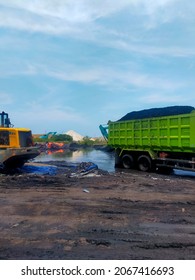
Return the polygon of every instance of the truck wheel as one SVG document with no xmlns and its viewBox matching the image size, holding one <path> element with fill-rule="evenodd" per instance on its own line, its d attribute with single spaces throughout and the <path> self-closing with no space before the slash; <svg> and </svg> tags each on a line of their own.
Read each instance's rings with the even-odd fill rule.
<svg viewBox="0 0 195 280">
<path fill-rule="evenodd" d="M 138 169 L 141 171 L 147 172 L 151 171 L 152 167 L 152 163 L 150 157 L 145 155 L 143 155 L 139 157 L 138 160 Z"/>
<path fill-rule="evenodd" d="M 124 168 L 129 169 L 133 168 L 134 166 L 134 161 L 132 156 L 128 154 L 127 154 L 123 156 L 122 159 L 122 164 Z"/>
</svg>

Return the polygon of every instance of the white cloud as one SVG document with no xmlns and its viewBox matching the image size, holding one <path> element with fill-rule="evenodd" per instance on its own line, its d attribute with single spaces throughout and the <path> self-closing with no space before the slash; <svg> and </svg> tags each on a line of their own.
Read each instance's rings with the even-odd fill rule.
<svg viewBox="0 0 195 280">
<path fill-rule="evenodd" d="M 146 29 L 152 29 L 157 27 L 166 23 L 170 23 L 176 20 L 179 21 L 181 20 L 185 25 L 184 20 L 187 22 L 192 21 L 194 22 L 195 3 L 193 1 L 173 0 L 134 0 L 134 5 L 136 9 L 136 14 L 138 15 L 146 16 L 143 20 L 144 25 Z"/>
<path fill-rule="evenodd" d="M 13 100 L 10 94 L 4 92 L 0 92 L 1 107 L 3 110 L 3 107 L 1 106 L 7 105 L 13 103 Z"/>
<path fill-rule="evenodd" d="M 148 45 L 146 42 L 144 45 L 143 41 L 138 43 L 132 42 L 132 43 L 127 40 L 121 40 L 123 39 L 116 40 L 112 37 L 109 42 L 105 42 L 105 45 L 112 47 L 112 48 L 124 51 L 131 53 L 135 53 L 143 55 L 152 56 L 150 57 L 156 56 L 160 56 L 162 55 L 170 57 L 188 57 L 195 56 L 195 49 L 192 44 L 192 46 L 187 46 L 183 47 L 176 44 L 167 45 L 162 45 L 155 43 L 157 44 L 152 44 L 152 42 L 148 41 Z"/>
<path fill-rule="evenodd" d="M 159 89 L 167 91 L 171 90 L 175 90 L 180 88 L 184 86 L 183 81 L 175 81 L 172 79 L 159 77 L 155 74 L 152 74 L 136 71 L 134 65 L 132 64 L 129 69 L 122 70 L 122 67 L 116 69 L 109 67 L 104 67 L 96 65 L 87 67 L 82 67 L 79 65 L 58 63 L 57 66 L 48 64 L 44 65 L 24 63 L 23 68 L 19 69 L 11 69 L 11 72 L 7 71 L 4 75 L 38 75 L 46 76 L 54 78 L 58 80 L 66 81 L 79 82 L 84 84 L 88 83 L 105 86 L 108 88 L 112 88 L 121 87 L 126 88 L 130 87 L 150 89 Z"/>
<path fill-rule="evenodd" d="M 41 130 L 48 131 L 51 129 L 54 129 L 59 131 L 59 127 L 63 128 L 67 127 L 68 128 L 75 125 L 79 125 L 82 127 L 86 121 L 84 116 L 80 113 L 75 111 L 75 109 L 68 106 L 53 105 L 49 105 L 43 104 L 36 102 L 32 102 L 25 106 L 23 105 L 19 110 L 14 113 L 12 117 L 14 121 L 14 127 L 30 127 L 33 131 L 35 133 Z"/>
<path fill-rule="evenodd" d="M 72 34 L 73 37 L 75 33 L 82 33 L 83 26 L 91 24 L 91 29 L 95 28 L 92 23 L 94 21 L 99 18 L 108 16 L 113 13 L 119 11 L 126 6 L 130 4 L 128 0 L 122 0 L 118 3 L 114 3 L 110 0 L 100 0 L 96 1 L 86 0 L 55 0 L 36 0 L 32 1 L 12 0 L 6 1 L 4 0 L 0 0 L 0 3 L 3 7 L 0 13 L 0 26 L 5 27 L 34 32 L 41 32 L 55 34 Z"/>
<path fill-rule="evenodd" d="M 74 81 L 84 83 L 90 83 L 102 85 L 106 86 L 110 88 L 114 88 L 122 86 L 127 88 L 128 87 L 142 88 L 155 89 L 159 89 L 167 91 L 171 90 L 175 90 L 182 87 L 183 83 L 180 81 L 174 81 L 167 78 L 161 78 L 155 75 L 150 74 L 140 73 L 136 71 L 130 70 L 124 70 L 119 69 L 115 70 L 107 67 L 98 67 L 85 69 L 77 66 L 70 66 L 65 67 L 63 71 L 59 71 L 54 69 L 52 70 L 46 69 L 41 71 L 47 75 L 60 80 L 69 81 Z"/>
<path fill-rule="evenodd" d="M 157 90 L 159 89 L 166 91 L 171 91 L 179 89 L 185 86 L 184 83 L 185 79 L 183 80 L 175 80 L 167 75 L 161 76 L 152 71 L 148 72 L 145 72 L 139 69 L 133 62 L 128 64 L 128 66 L 121 62 L 119 67 L 112 67 L 99 65 L 98 63 L 91 66 L 82 65 L 74 64 L 68 64 L 58 60 L 51 60 L 44 64 L 39 64 L 35 62 L 29 62 L 24 59 L 20 59 L 19 61 L 16 60 L 12 63 L 7 61 L 2 67 L 3 71 L 0 71 L 0 77 L 8 76 L 22 76 L 51 77 L 57 80 L 63 81 L 78 82 L 82 84 L 90 84 L 102 86 L 108 89 L 122 88 L 125 90 L 132 88 L 139 89 L 139 88 L 148 89 L 153 89 Z M 14 63 L 15 67 L 12 67 Z"/>
<path fill-rule="evenodd" d="M 3 8 L 0 12 L 0 27 L 22 30 L 29 32 L 36 32 L 57 35 L 68 36 L 82 40 L 87 40 L 99 45 L 113 48 L 128 52 L 139 53 L 145 55 L 166 55 L 176 57 L 194 56 L 195 54 L 193 41 L 184 46 L 180 46 L 170 38 L 167 47 L 162 43 L 160 38 L 157 33 L 152 36 L 158 40 L 153 42 L 145 37 L 149 28 L 156 28 L 166 22 L 171 22 L 176 19 L 186 19 L 187 23 L 190 19 L 191 32 L 194 33 L 194 19 L 195 5 L 191 1 L 186 3 L 181 0 L 122 0 L 118 1 L 108 0 L 98 0 L 94 1 L 88 0 L 34 0 L 30 1 L 16 0 L 0 0 L 0 3 Z M 123 10 L 127 13 L 121 28 L 114 24 L 104 26 L 99 19 L 108 19 L 112 15 L 118 13 Z M 134 20 L 137 16 L 136 26 Z M 142 38 L 141 34 L 144 34 Z"/>
<path fill-rule="evenodd" d="M 144 13 L 148 15 L 148 16 L 152 16 L 159 12 L 160 10 L 162 13 L 162 9 L 166 9 L 166 8 L 170 7 L 177 2 L 179 1 L 177 0 L 160 0 L 156 1 L 152 0 L 135 0 L 137 1 L 133 1 L 135 6 L 141 8 L 139 7 L 143 8 L 139 11 L 142 13 Z"/>
<path fill-rule="evenodd" d="M 108 18 L 115 13 L 118 13 L 122 10 L 129 11 L 129 16 L 131 16 L 131 11 L 135 15 L 146 15 L 154 21 L 160 22 L 160 21 L 164 22 L 168 19 L 184 16 L 186 11 L 190 4 L 182 4 L 181 0 L 160 0 L 156 1 L 150 0 L 122 0 L 118 1 L 108 0 L 98 0 L 94 1 L 88 0 L 46 0 L 34 0 L 30 1 L 16 0 L 0 0 L 0 3 L 4 9 L 2 9 L 0 20 L 0 26 L 4 26 L 21 29 L 42 32 L 49 32 L 58 34 L 63 33 L 72 32 L 72 31 L 82 27 L 85 23 L 90 24 L 100 18 Z M 179 9 L 174 9 L 176 5 Z M 194 8 L 193 3 L 192 6 Z"/>
<path fill-rule="evenodd" d="M 7 7 L 30 12 L 33 14 L 43 16 L 47 16 L 55 18 L 65 19 L 69 22 L 88 22 L 96 19 L 102 17 L 108 16 L 113 13 L 117 12 L 133 3 L 135 1 L 123 0 L 113 2 L 113 0 L 98 0 L 94 1 L 88 0 L 65 0 L 67 1 L 61 0 L 34 0 L 30 1 L 16 0 L 9 0 L 8 2 L 4 0 L 0 0 L 0 4 L 1 4 L 5 7 Z"/>
<path fill-rule="evenodd" d="M 157 93 L 147 94 L 147 96 L 143 96 L 139 98 L 140 102 L 146 104 L 158 104 L 162 103 L 171 104 L 176 104 L 182 103 L 180 104 L 185 104 L 188 100 L 185 96 L 181 96 L 175 93 L 170 95 L 170 94 L 163 93 L 161 92 L 162 93 Z"/>
</svg>

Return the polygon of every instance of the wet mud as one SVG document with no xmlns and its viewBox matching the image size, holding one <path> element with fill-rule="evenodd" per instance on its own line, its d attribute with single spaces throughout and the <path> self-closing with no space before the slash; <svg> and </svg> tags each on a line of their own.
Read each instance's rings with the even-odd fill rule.
<svg viewBox="0 0 195 280">
<path fill-rule="evenodd" d="M 70 259 L 74 260 L 81 259 L 150 259 L 195 259 L 195 178 L 191 177 L 170 176 L 152 173 L 144 173 L 136 171 L 129 171 L 119 170 L 115 173 L 99 171 L 78 176 L 73 166 L 68 166 L 61 162 L 61 166 L 53 165 L 54 173 L 37 174 L 29 172 L 21 172 L 9 175 L 5 174 L 0 174 L 0 203 L 1 207 L 0 220 L 0 259 Z"/>
</svg>

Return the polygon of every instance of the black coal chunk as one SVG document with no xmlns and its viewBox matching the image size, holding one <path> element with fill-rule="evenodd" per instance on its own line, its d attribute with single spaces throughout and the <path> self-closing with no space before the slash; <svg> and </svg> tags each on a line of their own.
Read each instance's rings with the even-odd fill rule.
<svg viewBox="0 0 195 280">
<path fill-rule="evenodd" d="M 191 106 L 171 106 L 167 107 L 159 108 L 154 108 L 137 111 L 133 111 L 129 113 L 128 113 L 120 119 L 117 121 L 122 121 L 139 119 L 150 118 L 159 117 L 176 115 L 185 114 L 191 113 L 195 108 Z"/>
</svg>

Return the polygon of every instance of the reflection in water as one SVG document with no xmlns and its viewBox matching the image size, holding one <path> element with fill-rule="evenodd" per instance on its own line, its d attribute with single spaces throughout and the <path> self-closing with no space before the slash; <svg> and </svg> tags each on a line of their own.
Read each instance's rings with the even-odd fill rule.
<svg viewBox="0 0 195 280">
<path fill-rule="evenodd" d="M 37 157 L 36 158 L 34 162 L 39 161 L 39 162 L 54 161 L 67 161 L 71 163 L 89 162 L 93 162 L 97 165 L 99 169 L 107 170 L 107 171 L 111 172 L 115 171 L 114 164 L 114 154 L 109 152 L 105 152 L 100 150 L 90 149 L 84 149 L 75 151 L 65 150 L 59 150 L 51 153 L 42 153 Z"/>
<path fill-rule="evenodd" d="M 54 151 L 48 150 L 47 153 L 49 155 L 60 153 L 63 153 L 65 151 L 62 149 L 61 149 Z"/>
</svg>

